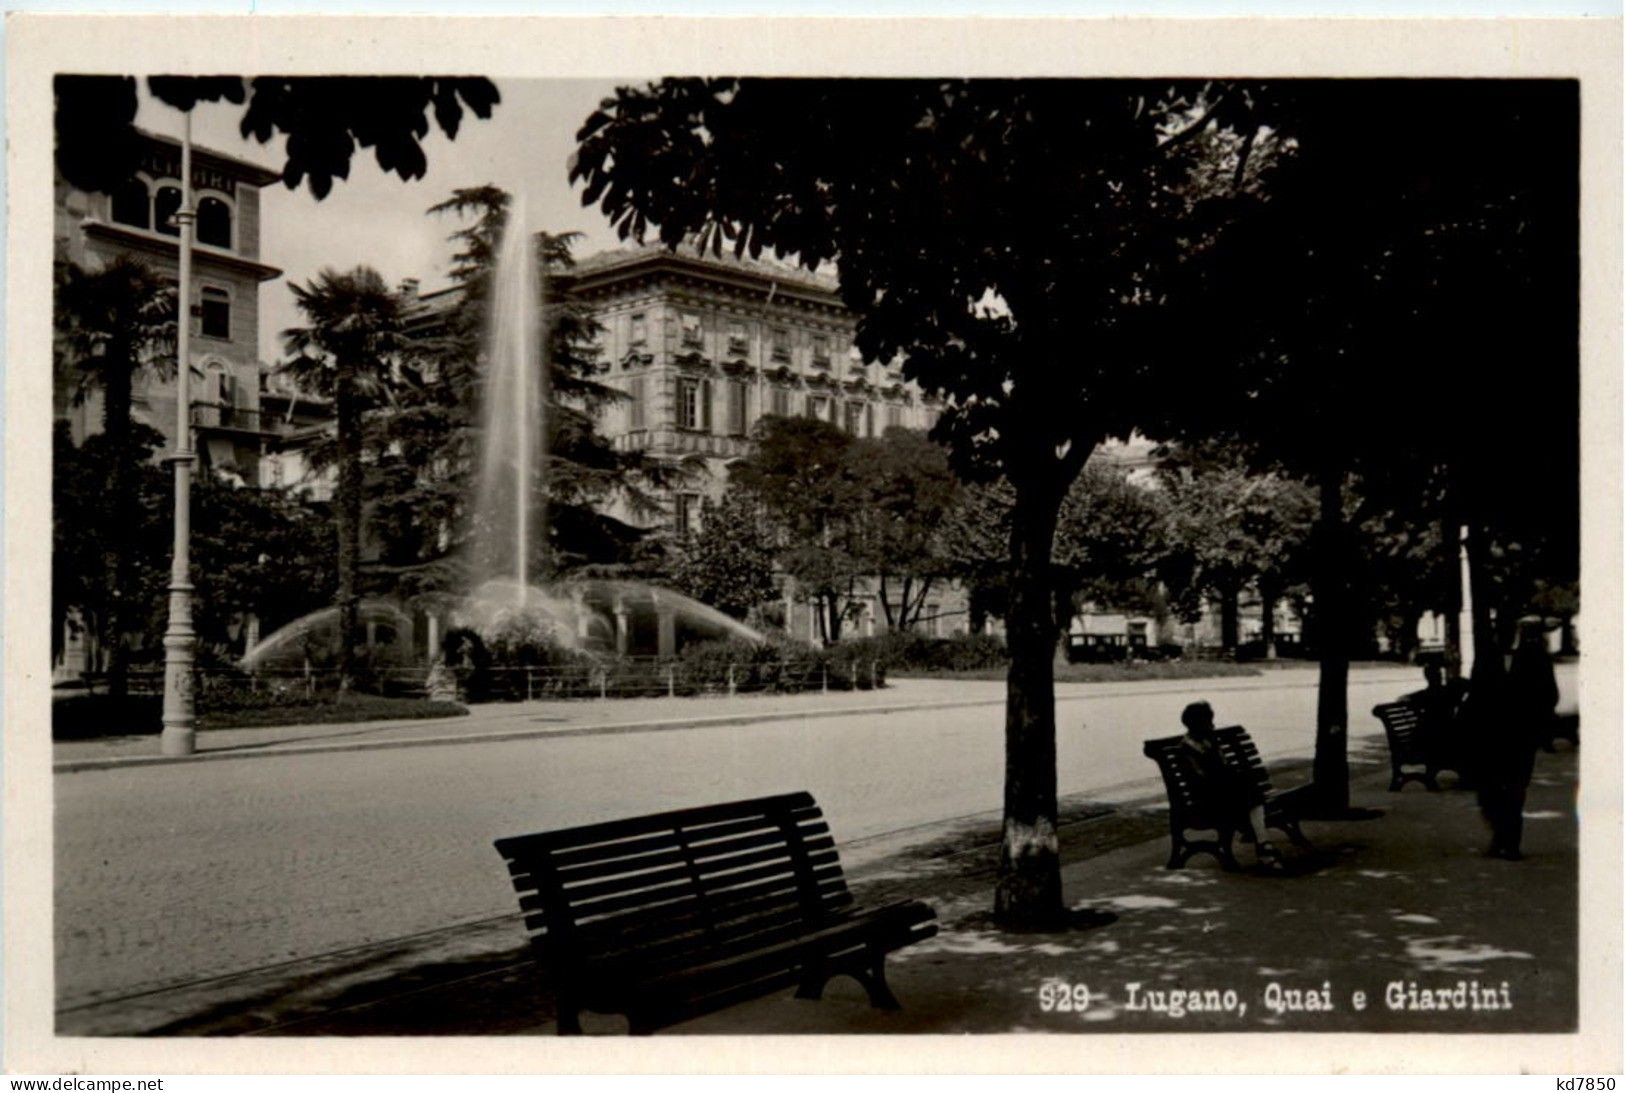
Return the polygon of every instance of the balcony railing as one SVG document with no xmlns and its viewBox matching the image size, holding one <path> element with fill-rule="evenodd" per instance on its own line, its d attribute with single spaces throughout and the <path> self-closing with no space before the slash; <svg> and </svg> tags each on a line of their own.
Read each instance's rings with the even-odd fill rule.
<svg viewBox="0 0 1625 1093">
<path fill-rule="evenodd" d="M 256 410 L 223 403 L 194 403 L 192 407 L 192 424 L 197 428 L 269 435 L 275 435 L 280 431 L 274 419 Z"/>
</svg>

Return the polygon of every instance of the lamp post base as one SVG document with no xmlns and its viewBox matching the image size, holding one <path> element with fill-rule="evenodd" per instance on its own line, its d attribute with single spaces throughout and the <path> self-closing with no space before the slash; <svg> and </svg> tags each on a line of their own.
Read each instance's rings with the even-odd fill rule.
<svg viewBox="0 0 1625 1093">
<path fill-rule="evenodd" d="M 160 753 L 165 756 L 188 756 L 196 753 L 196 733 L 194 729 L 165 727 L 160 737 Z"/>
</svg>

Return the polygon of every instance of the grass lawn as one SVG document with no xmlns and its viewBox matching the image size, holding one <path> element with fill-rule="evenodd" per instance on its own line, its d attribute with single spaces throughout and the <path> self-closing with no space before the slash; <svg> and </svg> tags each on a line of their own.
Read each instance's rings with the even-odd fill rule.
<svg viewBox="0 0 1625 1093">
<path fill-rule="evenodd" d="M 200 731 L 293 724 L 332 723 L 465 716 L 468 710 L 460 704 L 413 698 L 399 698 L 360 694 L 350 694 L 314 702 L 199 712 L 197 726 Z M 80 694 L 52 701 L 52 738 L 60 740 L 151 734 L 161 731 L 161 697 L 140 694 L 117 701 L 109 696 Z"/>
<path fill-rule="evenodd" d="M 1138 662 L 1130 664 L 1089 664 L 1057 663 L 1055 667 L 1055 682 L 1115 682 L 1140 680 L 1191 679 L 1261 675 L 1261 670 L 1258 666 L 1220 661 L 1182 661 Z M 890 678 L 947 678 L 985 680 L 1004 680 L 1007 676 L 1007 667 L 997 667 L 952 671 L 936 671 L 894 667 L 887 670 Z"/>
</svg>

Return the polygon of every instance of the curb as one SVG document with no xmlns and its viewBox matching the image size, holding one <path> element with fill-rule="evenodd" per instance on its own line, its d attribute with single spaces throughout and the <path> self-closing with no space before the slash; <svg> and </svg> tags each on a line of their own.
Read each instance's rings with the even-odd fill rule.
<svg viewBox="0 0 1625 1093">
<path fill-rule="evenodd" d="M 981 699 L 955 699 L 859 707 L 819 708 L 796 711 L 760 711 L 678 718 L 653 719 L 571 727 L 519 728 L 462 734 L 279 747 L 275 743 L 201 751 L 189 756 L 139 755 L 53 761 L 52 773 L 59 774 L 210 761 L 240 760 L 375 750 L 665 731 L 681 729 L 741 725 L 771 721 L 815 720 L 855 715 L 881 715 L 941 709 L 1005 706 L 1006 699 L 1002 697 Z M 1056 694 L 1056 703 L 1187 692 L 1196 680 L 1170 681 L 1173 686 L 1127 692 L 1112 689 L 1096 693 Z M 1277 689 L 1282 685 L 1259 682 L 1222 687 L 1226 692 Z M 1290 685 L 1297 689 L 1312 688 L 1315 682 Z"/>
<path fill-rule="evenodd" d="M 387 749 L 510 741 L 514 740 L 608 735 L 748 724 L 767 721 L 816 720 L 856 714 L 879 715 L 935 709 L 1004 705 L 1003 700 L 958 700 L 878 706 L 730 714 L 688 718 L 660 719 L 560 728 L 523 728 L 464 734 L 280 747 L 267 745 L 239 750 L 221 749 L 199 752 L 189 756 L 127 756 L 54 761 L 52 773 L 60 773 L 198 762 Z"/>
</svg>

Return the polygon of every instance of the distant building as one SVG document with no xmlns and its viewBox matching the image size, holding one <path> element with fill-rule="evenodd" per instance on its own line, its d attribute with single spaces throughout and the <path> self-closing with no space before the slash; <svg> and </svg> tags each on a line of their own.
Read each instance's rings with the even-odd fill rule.
<svg viewBox="0 0 1625 1093">
<path fill-rule="evenodd" d="M 572 292 L 591 307 L 604 329 L 601 351 L 611 368 L 608 381 L 630 397 L 608 411 L 602 425 L 620 450 L 637 451 L 690 469 L 690 484 L 670 495 L 668 521 L 677 530 L 695 527 L 701 497 L 720 495 L 728 463 L 747 454 L 751 429 L 764 416 L 809 416 L 830 422 L 855 436 L 877 437 L 892 425 L 924 430 L 934 424 L 941 405 L 902 380 L 900 366 L 865 363 L 852 345 L 855 320 L 842 304 L 834 278 L 771 262 L 704 257 L 653 245 L 599 253 L 582 261 L 572 273 Z"/>
<path fill-rule="evenodd" d="M 277 172 L 194 144 L 191 170 L 196 219 L 191 298 L 189 302 L 192 417 L 201 461 L 242 482 L 260 484 L 260 459 L 276 429 L 263 414 L 261 401 L 263 367 L 258 360 L 259 285 L 280 276 L 282 271 L 260 261 L 260 188 L 281 178 Z M 139 172 L 112 194 L 87 193 L 55 178 L 55 253 L 87 268 L 95 268 L 121 254 L 136 257 L 172 280 L 178 279 L 179 229 L 173 218 L 181 199 L 179 141 L 143 131 L 144 149 Z M 174 379 L 139 373 L 135 378 L 133 416 L 173 442 L 176 391 Z M 75 405 L 73 376 L 59 374 L 54 385 L 54 414 L 69 422 L 76 442 L 99 427 L 102 396 L 94 390 Z"/>
<path fill-rule="evenodd" d="M 603 252 L 580 261 L 569 280 L 572 293 L 591 308 L 603 330 L 600 349 L 609 371 L 605 379 L 629 397 L 606 410 L 600 426 L 620 451 L 636 451 L 685 470 L 683 483 L 663 496 L 665 525 L 679 536 L 698 529 L 702 500 L 719 498 L 727 484 L 729 464 L 749 454 L 750 434 L 763 416 L 804 416 L 824 420 L 857 437 L 879 437 L 890 426 L 924 430 L 934 426 L 942 404 L 902 378 L 900 363 L 866 363 L 853 345 L 855 320 L 840 300 L 836 279 L 778 263 L 709 256 L 650 245 Z M 940 636 L 969 630 L 965 596 L 959 586 L 944 582 L 924 607 L 919 629 Z M 843 635 L 870 635 L 884 629 L 886 615 L 873 582 L 864 583 Z M 790 582 L 785 583 L 784 626 L 794 636 L 819 641 L 818 620 Z M 632 524 L 640 521 L 625 509 L 612 513 Z"/>
</svg>

